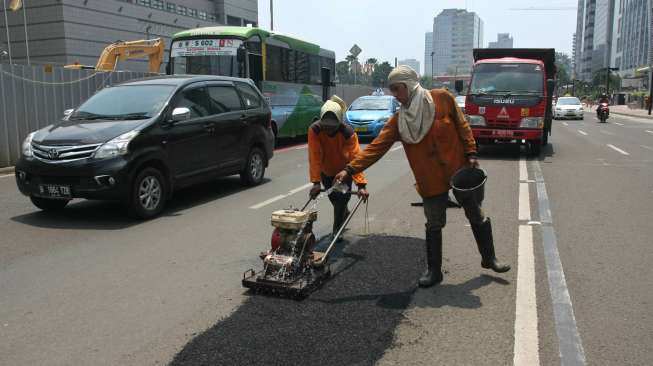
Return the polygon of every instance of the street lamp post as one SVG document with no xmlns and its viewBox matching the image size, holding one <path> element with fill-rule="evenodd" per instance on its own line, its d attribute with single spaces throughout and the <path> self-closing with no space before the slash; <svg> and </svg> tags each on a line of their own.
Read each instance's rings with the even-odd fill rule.
<svg viewBox="0 0 653 366">
<path fill-rule="evenodd" d="M 434 81 L 433 83 L 434 77 L 434 51 L 432 51 L 431 54 L 431 88 L 433 88 L 433 87 Z"/>
</svg>

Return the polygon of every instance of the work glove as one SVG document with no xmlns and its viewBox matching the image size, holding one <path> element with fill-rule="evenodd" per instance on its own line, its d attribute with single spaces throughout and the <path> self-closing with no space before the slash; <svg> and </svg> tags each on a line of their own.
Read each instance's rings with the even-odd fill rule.
<svg viewBox="0 0 653 366">
<path fill-rule="evenodd" d="M 358 193 L 357 191 L 358 196 L 364 200 L 365 202 L 369 197 L 369 192 L 367 191 L 365 186 L 359 186 L 358 189 Z"/>
<path fill-rule="evenodd" d="M 321 187 L 320 183 L 314 183 L 310 190 L 309 195 L 310 198 L 313 199 L 318 198 L 316 197 L 320 194 L 321 188 Z"/>
</svg>

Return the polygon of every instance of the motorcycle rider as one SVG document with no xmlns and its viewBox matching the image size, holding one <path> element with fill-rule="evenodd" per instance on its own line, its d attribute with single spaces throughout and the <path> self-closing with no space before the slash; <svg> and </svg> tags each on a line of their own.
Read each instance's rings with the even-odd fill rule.
<svg viewBox="0 0 653 366">
<path fill-rule="evenodd" d="M 596 111 L 597 115 L 597 118 L 600 119 L 600 111 L 602 107 L 603 102 L 604 103 L 609 105 L 609 98 L 607 97 L 608 96 L 604 94 L 600 96 L 599 99 Z"/>
</svg>

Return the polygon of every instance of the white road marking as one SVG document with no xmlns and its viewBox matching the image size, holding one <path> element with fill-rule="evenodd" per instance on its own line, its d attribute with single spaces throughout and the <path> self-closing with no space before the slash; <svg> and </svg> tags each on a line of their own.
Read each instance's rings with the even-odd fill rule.
<svg viewBox="0 0 653 366">
<path fill-rule="evenodd" d="M 624 126 L 624 124 L 616 122 L 613 123 L 620 126 Z"/>
<path fill-rule="evenodd" d="M 307 145 L 303 145 L 301 146 L 293 148 L 296 150 L 300 150 L 305 149 L 309 146 Z"/>
<path fill-rule="evenodd" d="M 403 149 L 403 145 L 400 145 L 398 146 L 391 149 L 390 148 L 390 152 L 396 151 L 400 149 Z"/>
<path fill-rule="evenodd" d="M 578 130 L 579 133 L 586 136 L 589 134 L 581 130 Z"/>
<path fill-rule="evenodd" d="M 519 164 L 519 178 L 520 182 L 523 182 L 528 180 L 528 173 L 525 159 L 520 159 Z"/>
<path fill-rule="evenodd" d="M 648 150 L 653 151 L 653 148 L 645 145 L 640 145 L 640 147 L 641 147 Z"/>
<path fill-rule="evenodd" d="M 531 167 L 537 182 L 537 190 L 539 214 L 541 223 L 542 245 L 544 252 L 547 275 L 552 303 L 559 349 L 560 361 L 562 365 L 575 365 L 582 366 L 587 365 L 581 338 L 577 327 L 572 303 L 558 249 L 557 240 L 552 218 L 548 195 L 539 161 L 533 161 Z"/>
<path fill-rule="evenodd" d="M 646 130 L 647 133 L 649 133 L 653 134 L 653 131 L 649 130 Z"/>
<path fill-rule="evenodd" d="M 290 196 L 294 194 L 304 190 L 312 186 L 312 182 L 304 185 L 291 190 L 287 193 L 285 194 L 281 194 L 267 200 L 254 205 L 249 207 L 251 209 L 259 209 L 272 203 L 280 200 Z"/>
<path fill-rule="evenodd" d="M 569 126 L 570 125 L 566 122 L 563 122 L 561 123 L 565 126 Z"/>
<path fill-rule="evenodd" d="M 5 175 L 0 175 L 0 178 L 12 177 L 15 175 L 13 174 L 9 174 Z"/>
<path fill-rule="evenodd" d="M 607 146 L 620 153 L 627 156 L 630 155 L 629 153 L 611 144 L 607 144 Z"/>
<path fill-rule="evenodd" d="M 530 197 L 529 192 L 529 183 L 519 183 L 519 196 L 518 219 L 521 221 L 529 221 L 531 218 Z"/>
<path fill-rule="evenodd" d="M 537 308 L 537 304 L 535 286 L 535 270 L 534 257 L 533 230 L 532 226 L 519 225 L 518 250 L 518 260 L 516 294 L 515 329 L 514 357 L 513 364 L 517 366 L 535 366 L 540 365 L 539 354 Z"/>
</svg>

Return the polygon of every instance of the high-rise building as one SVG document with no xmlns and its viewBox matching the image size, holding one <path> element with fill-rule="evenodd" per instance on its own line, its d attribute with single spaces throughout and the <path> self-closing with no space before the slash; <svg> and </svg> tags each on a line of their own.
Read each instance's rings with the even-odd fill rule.
<svg viewBox="0 0 653 366">
<path fill-rule="evenodd" d="M 30 62 L 37 64 L 68 64 L 76 62 L 87 65 L 95 65 L 103 48 L 117 40 L 134 40 L 154 38 L 163 38 L 169 48 L 171 35 L 183 30 L 207 26 L 228 25 L 246 26 L 247 24 L 258 25 L 258 0 L 114 0 L 92 1 L 70 0 L 44 1 L 22 1 L 26 7 Z M 16 12 L 7 12 L 11 43 L 12 59 L 14 63 L 26 63 L 25 33 L 23 19 L 23 9 Z M 139 71 L 147 71 L 147 60 L 130 60 L 119 63 L 118 68 Z M 0 27 L 3 31 L 3 42 L 6 38 L 3 9 L 0 9 Z M 8 57 L 1 57 L 2 62 L 8 62 Z"/>
<path fill-rule="evenodd" d="M 497 41 L 495 42 L 489 42 L 488 48 L 513 48 L 513 38 L 509 36 L 511 35 L 508 33 L 499 33 L 497 36 Z"/>
<path fill-rule="evenodd" d="M 651 38 L 648 22 L 650 22 L 653 10 L 649 8 L 650 2 L 646 0 L 623 0 L 615 2 L 614 11 L 613 33 L 612 44 L 611 63 L 613 67 L 618 67 L 620 75 L 624 77 L 634 77 L 636 69 L 649 65 L 653 62 L 650 53 L 651 52 L 650 43 Z"/>
<path fill-rule="evenodd" d="M 404 59 L 406 60 L 402 60 L 398 61 L 398 65 L 405 65 L 410 67 L 414 70 L 419 74 L 421 73 L 420 70 L 420 63 L 418 60 L 414 59 Z"/>
<path fill-rule="evenodd" d="M 432 69 L 432 63 L 434 55 L 432 55 L 433 49 L 433 32 L 426 32 L 425 35 L 425 42 L 424 65 L 424 70 L 423 75 L 429 75 L 429 76 L 433 74 Z"/>
<path fill-rule="evenodd" d="M 611 58 L 613 31 L 614 5 L 616 0 L 596 0 L 595 9 L 593 46 L 591 60 L 591 74 L 593 75 L 597 72 L 608 67 L 612 67 L 611 62 Z"/>
<path fill-rule="evenodd" d="M 478 48 L 483 47 L 483 22 L 476 13 L 467 11 L 462 9 L 445 9 L 435 17 L 433 26 L 434 50 L 435 54 L 433 67 L 435 75 L 452 74 L 465 74 L 470 72 L 473 64 L 473 57 L 472 52 L 473 48 Z"/>
<path fill-rule="evenodd" d="M 581 74 L 583 46 L 584 25 L 585 17 L 585 0 L 578 0 L 577 11 L 577 21 L 576 32 L 574 35 L 573 46 L 573 56 L 572 54 L 574 68 L 572 74 L 575 79 L 581 78 Z"/>
</svg>

